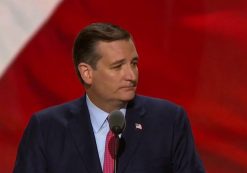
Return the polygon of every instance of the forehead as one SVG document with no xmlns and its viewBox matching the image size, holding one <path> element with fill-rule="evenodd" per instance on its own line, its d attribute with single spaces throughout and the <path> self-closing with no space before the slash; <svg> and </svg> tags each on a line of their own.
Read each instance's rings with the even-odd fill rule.
<svg viewBox="0 0 247 173">
<path fill-rule="evenodd" d="M 100 55 L 102 59 L 108 59 L 117 60 L 125 58 L 131 58 L 139 56 L 137 54 L 137 52 L 135 46 L 132 40 L 130 39 L 126 40 L 118 40 L 110 42 L 101 41 L 100 40 L 96 46 L 96 50 L 99 55 Z"/>
</svg>

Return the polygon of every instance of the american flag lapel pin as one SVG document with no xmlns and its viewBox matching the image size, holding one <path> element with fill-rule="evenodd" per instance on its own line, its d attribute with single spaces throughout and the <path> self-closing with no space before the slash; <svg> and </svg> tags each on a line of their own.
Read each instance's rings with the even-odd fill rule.
<svg viewBox="0 0 247 173">
<path fill-rule="evenodd" d="M 141 130 L 143 129 L 141 124 L 137 123 L 135 123 L 135 128 Z"/>
</svg>

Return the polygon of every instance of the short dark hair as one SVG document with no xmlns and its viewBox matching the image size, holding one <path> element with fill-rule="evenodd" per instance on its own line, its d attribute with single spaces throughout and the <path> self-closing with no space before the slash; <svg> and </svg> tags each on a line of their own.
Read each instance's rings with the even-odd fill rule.
<svg viewBox="0 0 247 173">
<path fill-rule="evenodd" d="M 109 42 L 119 40 L 127 40 L 131 38 L 132 38 L 131 34 L 126 30 L 116 25 L 109 23 L 92 23 L 81 30 L 75 40 L 73 50 L 73 58 L 74 64 L 77 74 L 82 82 L 83 82 L 80 75 L 78 68 L 79 63 L 83 62 L 88 64 L 94 69 L 96 69 L 96 66 L 98 61 L 101 57 L 95 49 L 98 42 L 101 41 Z"/>
</svg>

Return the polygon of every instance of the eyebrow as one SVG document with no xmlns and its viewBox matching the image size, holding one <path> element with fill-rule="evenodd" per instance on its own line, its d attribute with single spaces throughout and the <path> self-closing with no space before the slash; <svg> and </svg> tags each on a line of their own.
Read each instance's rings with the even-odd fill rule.
<svg viewBox="0 0 247 173">
<path fill-rule="evenodd" d="M 112 66 L 117 65 L 125 62 L 125 61 L 124 57 L 123 59 L 118 60 L 114 62 L 111 64 L 109 65 Z M 139 59 L 136 55 L 136 57 L 133 57 L 131 61 L 137 61 Z"/>
<path fill-rule="evenodd" d="M 112 66 L 123 63 L 125 60 L 126 59 L 121 59 L 119 60 L 118 60 L 114 62 L 111 64 L 110 65 Z"/>
</svg>

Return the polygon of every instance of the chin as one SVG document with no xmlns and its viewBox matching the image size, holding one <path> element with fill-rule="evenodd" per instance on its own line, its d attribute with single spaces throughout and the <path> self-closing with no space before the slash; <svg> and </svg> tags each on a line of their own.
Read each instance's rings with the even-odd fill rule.
<svg viewBox="0 0 247 173">
<path fill-rule="evenodd" d="M 130 101 L 135 97 L 135 93 L 127 93 L 125 94 L 121 97 L 123 101 L 127 101 L 126 102 Z"/>
</svg>

